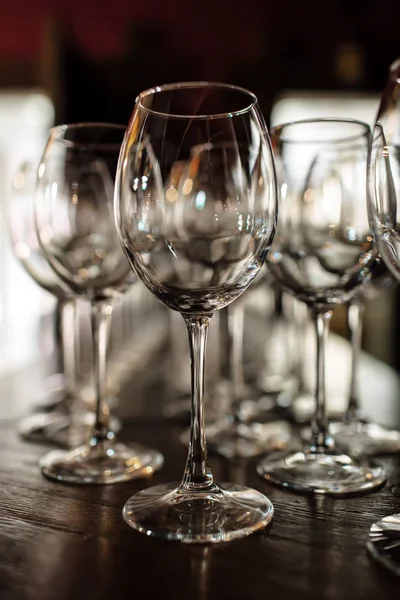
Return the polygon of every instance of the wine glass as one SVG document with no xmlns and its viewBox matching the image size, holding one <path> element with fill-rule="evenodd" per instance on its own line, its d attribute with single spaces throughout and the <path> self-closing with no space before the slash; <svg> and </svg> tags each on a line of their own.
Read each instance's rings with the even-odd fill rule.
<svg viewBox="0 0 400 600">
<path fill-rule="evenodd" d="M 23 163 L 15 173 L 8 211 L 10 238 L 14 254 L 30 277 L 42 288 L 56 297 L 60 319 L 60 335 L 63 370 L 63 386 L 47 405 L 43 405 L 42 411 L 24 418 L 18 425 L 18 431 L 23 438 L 29 441 L 74 445 L 84 440 L 83 409 L 71 411 L 77 404 L 76 370 L 75 359 L 76 326 L 75 317 L 76 311 L 75 300 L 52 270 L 40 249 L 35 229 L 33 200 L 37 169 L 30 163 Z"/>
<path fill-rule="evenodd" d="M 370 422 L 363 416 L 360 406 L 357 384 L 359 357 L 361 350 L 363 318 L 364 309 L 367 302 L 378 295 L 380 290 L 390 287 L 393 283 L 393 279 L 380 256 L 378 255 L 370 274 L 356 290 L 347 303 L 347 317 L 351 346 L 351 373 L 347 408 L 344 415 L 329 422 L 329 432 L 334 437 L 336 444 L 352 456 L 363 455 L 386 454 L 400 451 L 400 432 L 383 427 L 376 423 Z M 310 178 L 314 169 L 319 166 L 316 158 L 309 173 Z M 362 196 L 358 196 L 363 207 L 366 199 Z M 309 429 L 302 435 L 310 437 Z"/>
<path fill-rule="evenodd" d="M 204 423 L 204 374 L 206 339 L 210 319 L 215 311 L 228 305 L 245 291 L 262 267 L 274 235 L 277 211 L 276 184 L 273 160 L 267 130 L 255 96 L 246 90 L 225 84 L 195 82 L 166 85 L 145 91 L 137 99 L 121 150 L 115 193 L 115 217 L 121 243 L 135 273 L 151 292 L 168 307 L 181 313 L 188 329 L 192 375 L 192 418 L 187 463 L 181 483 L 161 485 L 144 490 L 131 497 L 124 507 L 123 516 L 130 526 L 149 535 L 186 542 L 221 542 L 244 536 L 266 525 L 272 519 L 273 509 L 271 502 L 258 491 L 232 483 L 217 485 L 208 464 Z"/>
<path fill-rule="evenodd" d="M 42 458 L 40 465 L 44 476 L 68 483 L 113 483 L 151 474 L 162 465 L 163 457 L 159 452 L 136 445 L 126 446 L 116 443 L 115 434 L 110 427 L 110 414 L 106 386 L 106 362 L 108 333 L 113 304 L 133 283 L 130 267 L 121 250 L 115 228 L 112 209 L 115 174 L 124 128 L 118 125 L 87 123 L 61 126 L 52 129 L 39 167 L 35 198 L 36 229 L 41 247 L 50 265 L 63 283 L 75 296 L 87 299 L 91 304 L 91 317 L 96 395 L 95 421 L 88 443 L 68 452 L 54 451 Z"/>
<path fill-rule="evenodd" d="M 272 129 L 271 137 L 275 153 L 280 191 L 280 213 L 277 234 L 267 262 L 271 271 L 283 287 L 307 304 L 315 324 L 317 348 L 315 414 L 312 424 L 310 444 L 307 450 L 265 457 L 258 465 L 258 472 L 264 478 L 281 486 L 299 491 L 327 494 L 346 494 L 371 490 L 383 484 L 386 478 L 384 470 L 380 465 L 364 460 L 356 461 L 336 448 L 327 426 L 325 394 L 325 349 L 331 315 L 335 305 L 348 301 L 362 282 L 369 278 L 376 263 L 377 254 L 369 228 L 366 203 L 366 167 L 370 128 L 364 123 L 346 119 L 313 119 L 285 124 Z"/>
<path fill-rule="evenodd" d="M 381 256 L 396 281 L 400 281 L 400 244 L 398 200 L 400 196 L 400 58 L 390 66 L 388 80 L 381 101 L 376 124 L 373 132 L 368 164 L 368 204 L 371 227 Z M 384 517 L 372 525 L 370 529 L 367 547 L 372 556 L 384 566 L 398 574 L 400 570 L 397 550 L 399 545 L 400 514 L 394 514 Z"/>
</svg>

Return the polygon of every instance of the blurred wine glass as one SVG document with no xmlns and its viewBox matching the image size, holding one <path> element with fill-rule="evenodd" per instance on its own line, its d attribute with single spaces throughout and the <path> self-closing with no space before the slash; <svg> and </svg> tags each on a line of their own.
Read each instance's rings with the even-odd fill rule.
<svg viewBox="0 0 400 600">
<path fill-rule="evenodd" d="M 60 320 L 60 337 L 63 374 L 50 376 L 50 382 L 45 382 L 50 388 L 50 400 L 47 396 L 39 405 L 40 412 L 24 418 L 19 424 L 18 429 L 21 436 L 30 441 L 58 444 L 64 446 L 74 446 L 87 438 L 87 427 L 84 406 L 80 403 L 77 395 L 75 354 L 76 338 L 76 310 L 75 301 L 49 265 L 40 248 L 36 233 L 34 219 L 34 192 L 37 170 L 31 163 L 23 163 L 15 174 L 8 209 L 8 218 L 11 243 L 15 255 L 29 276 L 43 289 L 55 296 L 57 303 L 57 314 Z"/>
<path fill-rule="evenodd" d="M 243 349 L 245 322 L 245 297 L 241 297 L 220 312 L 221 334 L 221 347 L 222 376 L 221 383 L 214 392 L 224 404 L 226 408 L 222 417 L 206 428 L 206 433 L 210 451 L 228 458 L 257 456 L 265 452 L 285 448 L 290 438 L 291 431 L 288 423 L 283 420 L 274 420 L 271 412 L 265 422 L 261 421 L 260 399 L 261 393 L 258 388 L 247 383 L 245 378 Z M 272 401 L 270 408 L 274 405 Z"/>
<path fill-rule="evenodd" d="M 187 463 L 181 483 L 152 487 L 135 495 L 126 502 L 123 515 L 129 525 L 146 534 L 190 543 L 199 542 L 207 543 L 225 541 L 246 535 L 266 525 L 272 518 L 272 505 L 266 497 L 255 490 L 232 484 L 217 485 L 208 465 L 204 421 L 204 374 L 206 341 L 209 321 L 215 311 L 223 308 L 239 297 L 251 283 L 262 267 L 274 235 L 277 209 L 274 166 L 266 127 L 254 95 L 244 89 L 222 84 L 183 83 L 157 87 L 140 94 L 135 105 L 121 151 L 115 196 L 116 223 L 122 245 L 134 271 L 150 291 L 168 307 L 181 313 L 187 325 L 191 358 L 192 404 L 191 430 Z"/>
<path fill-rule="evenodd" d="M 312 422 L 310 445 L 303 451 L 296 451 L 264 458 L 258 465 L 258 474 L 270 481 L 290 489 L 307 492 L 340 495 L 370 491 L 383 484 L 387 476 L 380 465 L 362 460 L 356 461 L 336 447 L 328 429 L 325 392 L 325 349 L 331 315 L 334 307 L 349 300 L 359 286 L 371 276 L 377 257 L 367 217 L 366 194 L 366 171 L 368 144 L 370 139 L 370 128 L 362 122 L 343 119 L 315 119 L 285 124 L 272 129 L 272 137 L 280 189 L 280 210 L 277 233 L 268 261 L 270 269 L 281 285 L 308 306 L 314 321 L 317 342 L 315 415 Z"/>
<path fill-rule="evenodd" d="M 107 349 L 110 320 L 114 303 L 133 284 L 134 278 L 128 263 L 121 250 L 114 224 L 112 207 L 116 166 L 124 128 L 116 125 L 88 123 L 72 125 L 63 125 L 52 129 L 39 168 L 35 199 L 36 227 L 41 247 L 49 263 L 66 288 L 76 296 L 90 301 L 96 397 L 95 420 L 88 442 L 70 452 L 54 451 L 43 457 L 40 464 L 44 475 L 62 482 L 86 484 L 95 483 L 113 483 L 150 475 L 162 465 L 163 457 L 159 452 L 136 445 L 125 446 L 116 442 L 115 433 L 110 426 L 110 410 L 106 385 Z"/>
<path fill-rule="evenodd" d="M 400 197 L 400 58 L 390 66 L 387 82 L 383 92 L 375 126 L 373 131 L 368 164 L 368 204 L 371 227 L 381 256 L 396 281 L 400 282 L 400 229 L 398 204 Z M 371 526 L 367 547 L 371 555 L 383 566 L 399 575 L 400 565 L 398 550 L 399 542 L 400 514 L 393 514 L 382 518 Z"/>
<path fill-rule="evenodd" d="M 376 423 L 368 422 L 361 411 L 357 383 L 359 359 L 361 350 L 363 318 L 364 309 L 367 302 L 378 295 L 380 290 L 390 287 L 394 280 L 381 258 L 378 254 L 368 276 L 363 278 L 362 284 L 358 286 L 355 292 L 349 299 L 346 305 L 348 325 L 350 336 L 352 360 L 348 402 L 345 414 L 338 419 L 333 419 L 329 426 L 329 430 L 337 445 L 352 456 L 359 455 L 368 455 L 394 453 L 400 451 L 400 432 L 383 427 Z M 319 168 L 321 157 L 316 157 L 309 172 L 308 177 L 312 182 L 314 170 Z M 364 210 L 365 198 L 362 194 L 354 197 L 354 202 L 359 201 Z"/>
</svg>

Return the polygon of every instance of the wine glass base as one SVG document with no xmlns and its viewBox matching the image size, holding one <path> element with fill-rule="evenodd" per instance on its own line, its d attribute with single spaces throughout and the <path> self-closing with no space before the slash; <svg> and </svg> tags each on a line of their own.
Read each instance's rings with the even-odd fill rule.
<svg viewBox="0 0 400 600">
<path fill-rule="evenodd" d="M 397 575 L 400 576 L 400 514 L 393 514 L 385 517 L 372 525 L 369 532 L 369 540 L 367 543 L 367 548 L 369 553 L 377 562 Z"/>
<path fill-rule="evenodd" d="M 269 499 L 256 490 L 235 484 L 223 484 L 208 491 L 189 492 L 181 490 L 177 484 L 164 484 L 145 489 L 131 497 L 125 505 L 123 511 L 123 516 L 128 525 L 137 530 L 150 536 L 187 543 L 214 543 L 225 542 L 246 536 L 266 526 L 273 518 L 273 506 Z"/>
<path fill-rule="evenodd" d="M 136 478 L 150 476 L 163 465 L 163 455 L 157 451 L 137 445 L 126 446 L 109 442 L 92 447 L 88 444 L 71 451 L 53 451 L 44 456 L 39 463 L 42 473 L 45 477 L 65 483 L 78 484 L 108 484 L 126 481 Z"/>
<path fill-rule="evenodd" d="M 329 430 L 338 446 L 342 448 L 352 456 L 361 455 L 390 454 L 400 452 L 400 431 L 387 429 L 375 423 L 365 423 L 361 421 L 354 421 L 349 423 L 341 422 L 332 422 L 329 426 Z"/>
<path fill-rule="evenodd" d="M 353 460 L 345 454 L 321 453 L 307 453 L 300 451 L 287 454 L 281 454 L 267 457 L 261 460 L 257 467 L 257 471 L 261 477 L 272 483 L 297 492 L 334 495 L 345 495 L 369 492 L 383 485 L 386 480 L 386 475 L 382 466 L 372 462 L 358 462 Z"/>
<path fill-rule="evenodd" d="M 248 458 L 256 456 L 274 450 L 282 450 L 286 448 L 291 436 L 291 427 L 286 421 L 280 420 L 276 420 L 268 423 L 247 423 L 219 422 L 206 428 L 207 446 L 210 452 L 229 458 L 239 457 Z"/>
<path fill-rule="evenodd" d="M 62 411 L 53 411 L 46 413 L 36 413 L 21 420 L 18 425 L 18 432 L 21 438 L 30 442 L 55 445 L 64 448 L 74 448 L 88 441 L 94 424 L 94 414 L 86 412 L 78 411 L 72 418 L 70 413 Z M 114 432 L 118 432 L 121 427 L 120 421 L 113 416 L 110 420 L 110 429 Z"/>
</svg>

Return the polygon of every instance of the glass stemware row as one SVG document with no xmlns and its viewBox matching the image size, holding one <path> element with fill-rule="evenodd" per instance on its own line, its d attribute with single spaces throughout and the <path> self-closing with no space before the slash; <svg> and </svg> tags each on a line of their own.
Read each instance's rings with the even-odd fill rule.
<svg viewBox="0 0 400 600">
<path fill-rule="evenodd" d="M 85 298 L 91 305 L 96 391 L 95 422 L 88 442 L 69 452 L 52 451 L 40 461 L 43 475 L 67 483 L 112 483 L 151 474 L 163 464 L 163 457 L 156 450 L 116 443 L 106 391 L 106 363 L 108 331 L 114 302 L 139 279 L 158 300 L 183 316 L 187 329 L 191 363 L 191 423 L 187 461 L 181 482 L 150 487 L 129 498 L 122 515 L 130 526 L 149 535 L 191 543 L 225 541 L 244 536 L 268 524 L 274 515 L 271 501 L 259 491 L 231 483 L 216 484 L 208 464 L 204 415 L 204 373 L 208 325 L 215 312 L 230 305 L 246 291 L 266 263 L 277 285 L 306 304 L 314 321 L 317 342 L 315 411 L 308 448 L 269 454 L 258 463 L 258 473 L 267 480 L 293 490 L 324 494 L 343 495 L 374 490 L 385 482 L 386 474 L 380 463 L 345 452 L 327 422 L 325 392 L 325 348 L 332 311 L 335 305 L 352 302 L 352 315 L 360 305 L 355 301 L 381 277 L 382 257 L 397 274 L 392 238 L 387 242 L 375 210 L 372 236 L 367 207 L 366 167 L 368 154 L 374 160 L 377 140 L 383 146 L 383 134 L 372 137 L 368 125 L 351 119 L 315 119 L 287 124 L 271 129 L 271 141 L 255 95 L 246 90 L 225 84 L 181 83 L 149 89 L 138 96 L 128 127 L 95 123 L 55 127 L 51 133 L 39 168 L 35 196 L 35 220 L 40 252 L 50 267 L 57 286 L 69 298 Z M 375 193 L 387 219 L 393 212 L 393 180 L 386 163 Z M 230 373 L 236 401 L 244 381 Z M 227 445 L 216 436 L 216 447 Z M 379 253 L 373 237 L 380 238 Z M 356 405 L 353 397 L 349 414 Z"/>
</svg>

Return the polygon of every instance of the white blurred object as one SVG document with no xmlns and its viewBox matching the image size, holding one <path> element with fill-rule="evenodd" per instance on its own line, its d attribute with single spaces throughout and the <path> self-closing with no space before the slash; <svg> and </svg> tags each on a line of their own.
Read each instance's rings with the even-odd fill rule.
<svg viewBox="0 0 400 600">
<path fill-rule="evenodd" d="M 357 93 L 313 91 L 287 91 L 280 96 L 275 103 L 271 113 L 271 126 L 295 120 L 300 120 L 314 118 L 323 118 L 327 117 L 336 118 L 350 118 L 363 121 L 372 125 L 376 116 L 380 99 L 380 95 L 364 93 Z"/>
<path fill-rule="evenodd" d="M 43 313 L 46 302 L 54 302 L 23 270 L 12 252 L 8 234 L 7 207 L 14 174 L 23 162 L 38 163 L 47 140 L 49 128 L 54 124 L 54 105 L 43 92 L 30 90 L 22 91 L 5 90 L 0 92 L 0 222 L 1 226 L 0 249 L 0 375 L 21 367 L 37 357 L 38 347 L 37 329 L 39 316 Z"/>
</svg>

